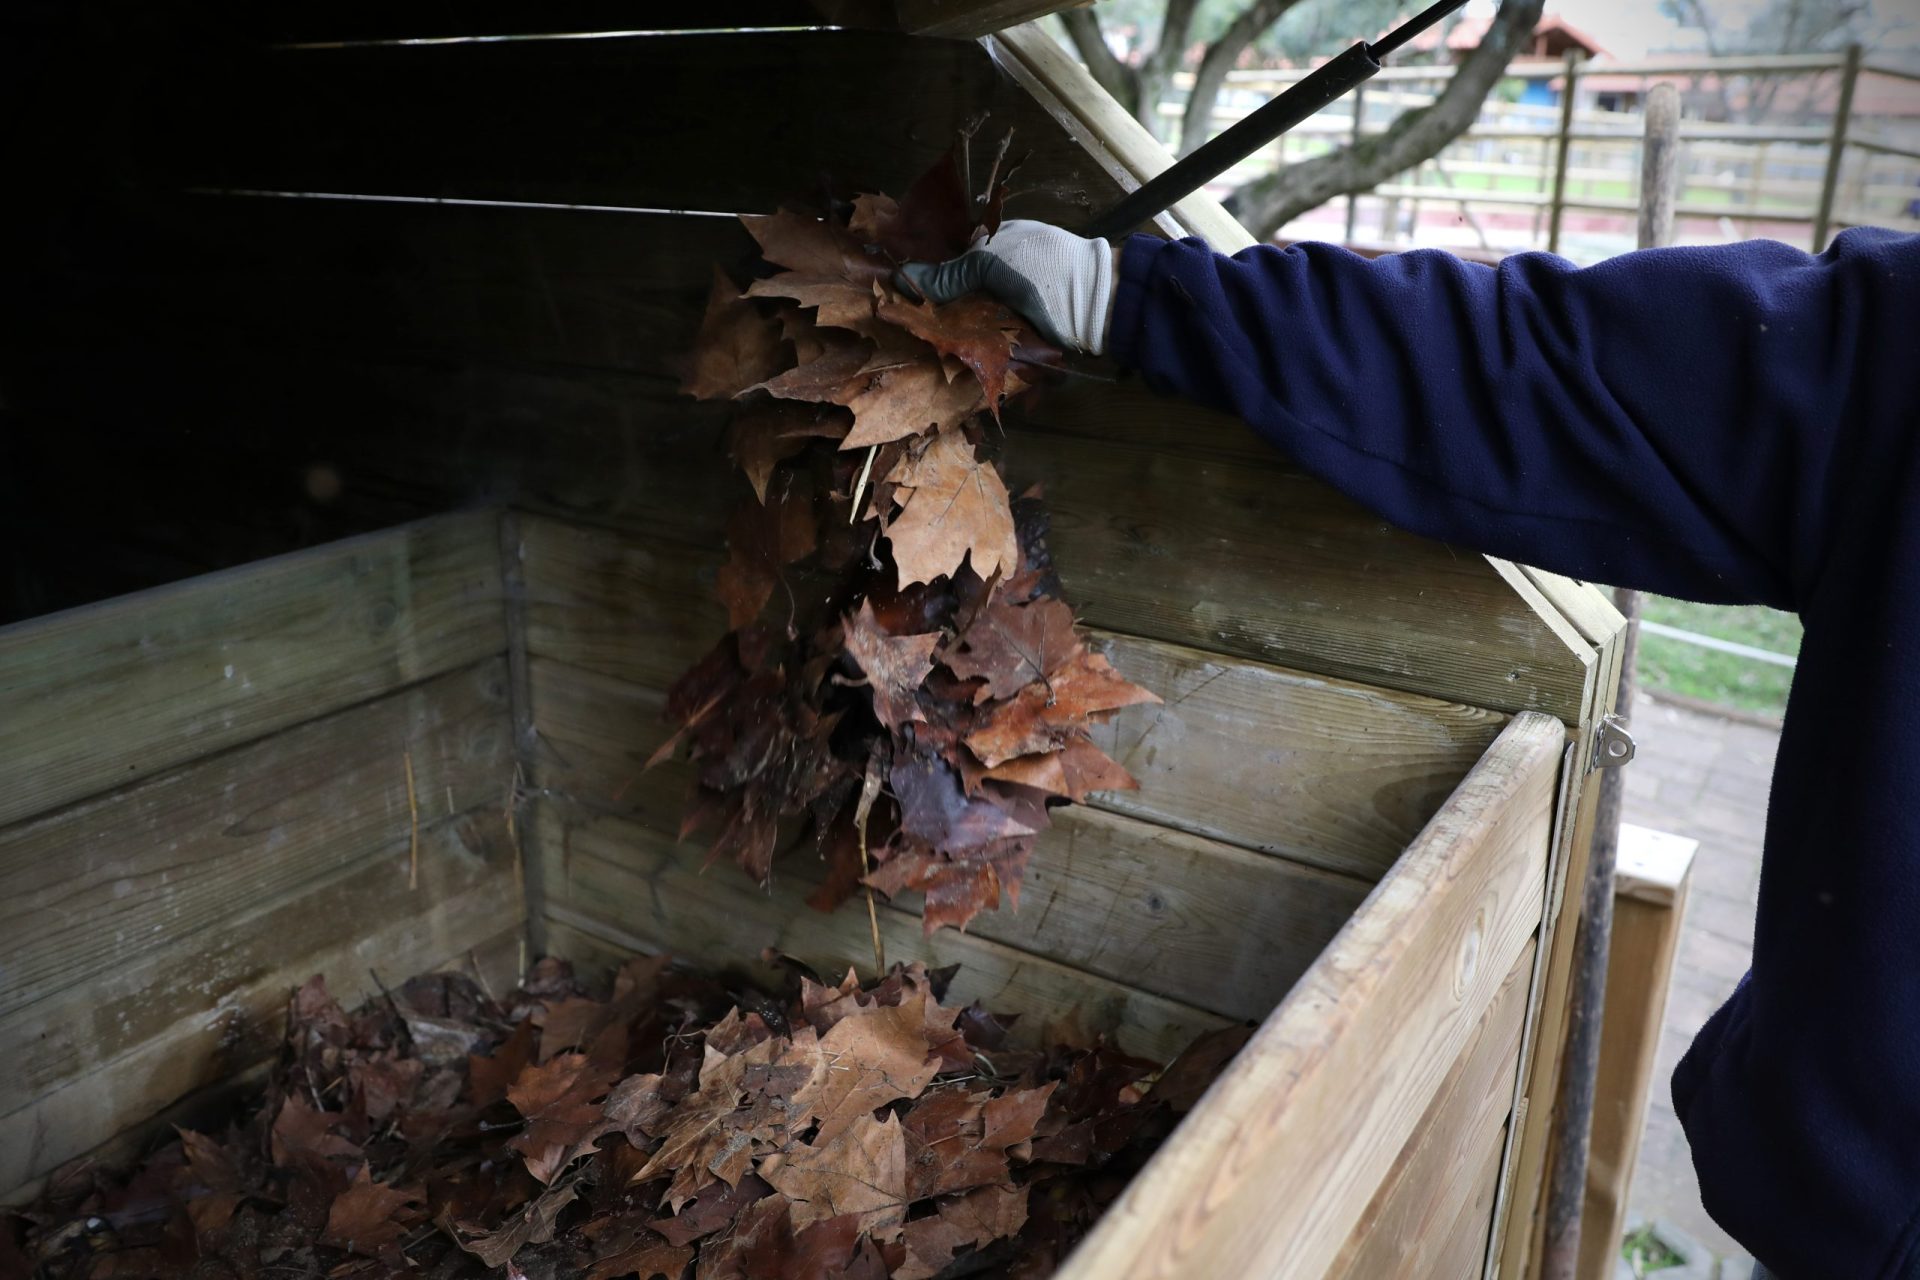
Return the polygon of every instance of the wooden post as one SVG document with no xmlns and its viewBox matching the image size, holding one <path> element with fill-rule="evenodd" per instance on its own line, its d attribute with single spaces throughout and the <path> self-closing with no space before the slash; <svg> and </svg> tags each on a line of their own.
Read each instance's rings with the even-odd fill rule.
<svg viewBox="0 0 1920 1280">
<path fill-rule="evenodd" d="M 1571 988 L 1568 1037 L 1549 1186 L 1542 1276 L 1547 1280 L 1576 1280 L 1602 1025 L 1605 1008 L 1614 893 L 1614 876 L 1624 785 L 1623 771 L 1613 767 L 1602 777 Z M 1646 109 L 1639 224 L 1640 248 L 1661 247 L 1671 239 L 1674 217 L 1679 100 L 1676 88 L 1662 84 L 1649 95 Z M 1638 591 L 1616 589 L 1614 603 L 1626 620 L 1616 714 L 1623 723 L 1630 717 L 1640 602 Z"/>
<path fill-rule="evenodd" d="M 1628 825 L 1621 831 L 1601 1054 L 1598 1068 L 1578 1273 L 1582 1280 L 1611 1280 L 1626 1222 L 1632 1174 L 1642 1134 L 1697 841 Z"/>
<path fill-rule="evenodd" d="M 1361 141 L 1365 100 L 1365 85 L 1356 85 L 1351 95 L 1352 111 L 1352 125 L 1350 133 L 1350 141 L 1353 146 Z M 1356 233 L 1358 192 L 1350 192 L 1346 199 L 1344 240 L 1349 246 L 1354 242 Z"/>
<path fill-rule="evenodd" d="M 1548 252 L 1559 253 L 1569 159 L 1579 63 L 1579 54 L 1570 47 L 1565 56 L 1563 79 L 1564 84 L 1557 143 L 1557 155 L 1549 213 Z"/>
<path fill-rule="evenodd" d="M 1831 227 L 1839 176 L 1842 168 L 1853 101 L 1862 58 L 1861 46 L 1857 43 L 1849 46 L 1843 67 L 1839 98 L 1834 115 L 1829 145 L 1829 153 L 1813 230 L 1812 251 L 1818 253 L 1826 248 Z"/>
</svg>

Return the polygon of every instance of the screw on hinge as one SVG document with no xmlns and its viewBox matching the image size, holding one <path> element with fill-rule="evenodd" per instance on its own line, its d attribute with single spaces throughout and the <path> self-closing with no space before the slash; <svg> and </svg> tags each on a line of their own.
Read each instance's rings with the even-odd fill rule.
<svg viewBox="0 0 1920 1280">
<path fill-rule="evenodd" d="M 1636 752 L 1635 741 L 1618 715 L 1610 713 L 1603 718 L 1594 736 L 1592 754 L 1589 764 L 1589 770 L 1620 767 L 1632 762 Z"/>
</svg>

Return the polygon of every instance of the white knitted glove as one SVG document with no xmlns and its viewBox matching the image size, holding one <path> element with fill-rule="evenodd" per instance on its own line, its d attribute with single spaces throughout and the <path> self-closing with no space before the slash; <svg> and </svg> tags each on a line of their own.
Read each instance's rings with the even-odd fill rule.
<svg viewBox="0 0 1920 1280">
<path fill-rule="evenodd" d="M 1009 220 L 963 255 L 942 263 L 910 263 L 900 269 L 909 284 L 934 303 L 945 302 L 970 292 L 985 291 L 1019 312 L 1055 345 L 1095 355 L 1103 353 L 1115 279 L 1114 250 L 1105 240 L 1089 240 L 1039 221 Z"/>
</svg>

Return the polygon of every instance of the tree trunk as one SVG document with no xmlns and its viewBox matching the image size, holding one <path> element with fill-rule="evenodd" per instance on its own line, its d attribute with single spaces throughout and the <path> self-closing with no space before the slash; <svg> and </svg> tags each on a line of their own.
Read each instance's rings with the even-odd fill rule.
<svg viewBox="0 0 1920 1280">
<path fill-rule="evenodd" d="M 1106 43 L 1098 21 L 1091 8 L 1071 8 L 1058 15 L 1081 60 L 1097 82 L 1132 114 L 1138 115 L 1140 96 L 1137 70 L 1121 62 Z"/>
<path fill-rule="evenodd" d="M 1184 157 L 1206 141 L 1210 135 L 1211 118 L 1228 73 L 1243 51 L 1294 6 L 1300 0 L 1257 0 L 1251 7 L 1239 15 L 1218 40 L 1206 49 L 1195 73 L 1195 83 L 1183 114 L 1178 154 Z"/>
<path fill-rule="evenodd" d="M 1545 0 L 1503 0 L 1493 23 L 1479 45 L 1458 68 L 1437 100 L 1431 106 L 1404 113 L 1381 135 L 1283 169 L 1242 186 L 1226 201 L 1228 207 L 1258 240 L 1267 240 L 1293 216 L 1345 194 L 1365 191 L 1435 155 L 1473 124 L 1485 99 L 1539 19 Z"/>
</svg>

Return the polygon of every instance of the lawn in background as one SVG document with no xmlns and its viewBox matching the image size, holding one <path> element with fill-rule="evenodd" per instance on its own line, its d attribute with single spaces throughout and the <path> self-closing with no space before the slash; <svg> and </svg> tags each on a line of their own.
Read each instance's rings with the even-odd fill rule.
<svg viewBox="0 0 1920 1280">
<path fill-rule="evenodd" d="M 1716 704 L 1778 717 L 1784 713 L 1792 669 L 1642 632 L 1635 672 L 1642 687 L 1670 692 Z M 1775 652 L 1798 655 L 1803 627 L 1796 616 L 1765 608 L 1705 605 L 1648 595 L 1642 601 L 1643 617 L 1674 627 Z"/>
</svg>

